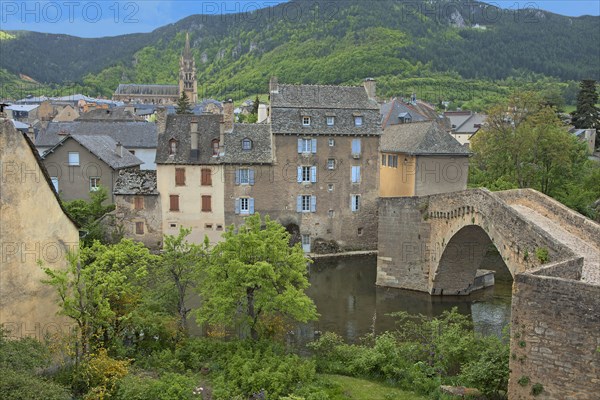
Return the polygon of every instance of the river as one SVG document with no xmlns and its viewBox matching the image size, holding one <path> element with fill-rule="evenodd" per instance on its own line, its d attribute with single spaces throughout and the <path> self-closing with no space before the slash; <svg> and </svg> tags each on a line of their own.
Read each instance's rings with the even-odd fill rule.
<svg viewBox="0 0 600 400">
<path fill-rule="evenodd" d="M 355 342 L 361 337 L 374 330 L 376 334 L 395 329 L 395 320 L 387 314 L 398 311 L 405 311 L 411 314 L 423 314 L 427 316 L 438 316 L 444 311 L 456 307 L 460 313 L 470 316 L 478 333 L 499 335 L 510 320 L 510 311 L 512 278 L 497 256 L 492 255 L 486 258 L 488 264 L 483 267 L 489 269 L 498 269 L 495 286 L 475 292 L 469 296 L 431 296 L 426 293 L 376 286 L 376 256 L 369 256 L 320 259 L 310 266 L 309 278 L 311 285 L 307 293 L 314 301 L 321 316 L 318 321 L 301 326 L 297 332 L 303 341 L 313 340 L 315 331 L 325 332 L 329 331 L 336 332 L 350 342 Z"/>
</svg>

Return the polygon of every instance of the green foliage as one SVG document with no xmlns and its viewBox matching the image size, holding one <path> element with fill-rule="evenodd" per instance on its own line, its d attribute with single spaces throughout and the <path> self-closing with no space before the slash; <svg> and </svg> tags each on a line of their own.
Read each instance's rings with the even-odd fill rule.
<svg viewBox="0 0 600 400">
<path fill-rule="evenodd" d="M 116 393 L 112 398 L 116 400 L 145 400 L 149 399 L 158 400 L 185 400 L 198 399 L 199 397 L 193 394 L 196 386 L 197 378 L 186 375 L 174 373 L 166 373 L 157 378 L 145 375 L 129 375 L 120 381 Z"/>
<path fill-rule="evenodd" d="M 224 240 L 216 245 L 211 252 L 205 269 L 200 280 L 199 291 L 202 302 L 197 314 L 198 321 L 218 326 L 238 326 L 248 331 L 253 339 L 257 339 L 269 327 L 265 325 L 272 317 L 279 316 L 296 321 L 305 322 L 316 319 L 318 315 L 314 304 L 304 291 L 309 285 L 306 275 L 308 262 L 300 246 L 289 247 L 289 234 L 284 227 L 266 216 L 263 227 L 260 215 L 256 214 L 246 218 L 245 223 L 235 231 L 233 226 L 229 227 L 223 236 Z"/>
<path fill-rule="evenodd" d="M 125 239 L 117 244 L 106 246 L 95 240 L 90 247 L 81 248 L 79 254 L 68 254 L 69 267 L 65 270 L 54 270 L 42 267 L 48 278 L 45 283 L 55 288 L 59 297 L 60 314 L 67 316 L 75 321 L 78 329 L 80 355 L 86 355 L 98 348 L 108 348 L 121 340 L 129 328 L 128 321 L 141 299 L 140 287 L 147 274 L 147 267 L 158 260 L 142 244 Z"/>
<path fill-rule="evenodd" d="M 104 241 L 106 236 L 104 229 L 98 220 L 107 213 L 113 211 L 115 208 L 114 204 L 104 205 L 102 204 L 108 200 L 108 193 L 106 188 L 101 186 L 98 190 L 90 192 L 90 201 L 81 200 L 81 199 L 63 202 L 63 206 L 69 215 L 79 226 L 83 230 L 88 232 L 83 240 L 84 245 L 88 246 L 95 240 Z"/>
<path fill-rule="evenodd" d="M 577 99 L 577 108 L 572 114 L 573 120 L 572 120 L 574 127 L 582 129 L 600 129 L 600 108 L 596 105 L 599 101 L 598 88 L 595 80 L 583 80 L 580 84 L 580 90 Z"/>
<path fill-rule="evenodd" d="M 28 372 L 9 369 L 0 366 L 0 397 L 4 400 L 37 400 L 41 399 L 48 400 L 69 400 L 72 398 L 67 389 L 53 382 L 47 380 Z"/>
<path fill-rule="evenodd" d="M 7 340 L 4 332 L 0 327 L 0 368 L 22 371 L 32 371 L 38 368 L 45 367 L 49 364 L 50 358 L 50 353 L 47 346 L 32 338 L 23 338 L 16 340 Z"/>
<path fill-rule="evenodd" d="M 522 386 L 527 386 L 530 382 L 530 380 L 528 376 L 521 376 L 518 381 L 518 384 Z"/>
<path fill-rule="evenodd" d="M 185 91 L 183 91 L 177 102 L 176 109 L 176 113 L 179 114 L 192 114 L 191 105 L 189 100 Z"/>
<path fill-rule="evenodd" d="M 76 393 L 84 395 L 84 400 L 95 400 L 110 399 L 116 390 L 119 381 L 129 373 L 128 369 L 129 361 L 116 360 L 108 356 L 106 349 L 100 349 L 97 353 L 87 355 L 81 364 L 75 370 L 73 377 L 73 388 Z"/>
<path fill-rule="evenodd" d="M 486 337 L 481 339 L 484 343 L 478 359 L 471 360 L 461 368 L 460 378 L 468 387 L 476 387 L 483 393 L 488 396 L 496 396 L 502 392 L 506 392 L 508 386 L 509 372 L 509 347 L 499 339 L 495 337 Z"/>
<path fill-rule="evenodd" d="M 542 384 L 538 383 L 537 383 L 533 385 L 531 389 L 531 394 L 534 396 L 536 396 L 542 393 L 544 389 Z"/>
<path fill-rule="evenodd" d="M 536 255 L 536 257 L 541 264 L 544 264 L 548 262 L 549 260 L 549 256 L 548 249 L 546 248 L 537 248 L 535 253 Z"/>
</svg>

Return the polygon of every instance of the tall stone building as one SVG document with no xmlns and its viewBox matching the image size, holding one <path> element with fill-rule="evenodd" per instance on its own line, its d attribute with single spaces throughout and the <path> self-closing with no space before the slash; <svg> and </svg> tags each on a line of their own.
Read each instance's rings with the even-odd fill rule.
<svg viewBox="0 0 600 400">
<path fill-rule="evenodd" d="M 180 61 L 179 81 L 178 85 L 135 84 L 120 84 L 113 95 L 113 99 L 127 103 L 156 104 L 175 104 L 183 91 L 185 92 L 191 104 L 195 104 L 198 100 L 197 89 L 197 82 L 195 62 L 190 48 L 189 33 L 186 33 L 186 43 Z"/>
</svg>

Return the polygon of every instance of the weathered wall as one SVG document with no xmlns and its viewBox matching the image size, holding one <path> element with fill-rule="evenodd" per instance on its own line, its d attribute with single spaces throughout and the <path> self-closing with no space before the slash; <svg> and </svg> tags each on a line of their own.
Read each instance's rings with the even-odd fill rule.
<svg viewBox="0 0 600 400">
<path fill-rule="evenodd" d="M 353 136 L 334 136 L 335 146 L 329 146 L 327 136 L 317 136 L 317 153 L 308 155 L 298 154 L 297 135 L 276 135 L 274 139 L 276 152 L 276 163 L 272 166 L 256 166 L 256 181 L 254 186 L 244 185 L 235 185 L 235 166 L 228 167 L 225 177 L 227 181 L 225 203 L 227 223 L 241 224 L 243 217 L 234 214 L 234 199 L 242 195 L 253 197 L 255 201 L 255 211 L 278 220 L 284 225 L 294 224 L 299 226 L 301 234 L 309 234 L 313 243 L 316 239 L 335 240 L 342 249 L 374 249 L 377 245 L 377 202 L 379 178 L 378 165 L 378 136 L 362 137 L 361 155 L 360 159 L 353 159 L 351 152 L 351 144 Z M 316 213 L 297 213 L 296 200 L 298 195 L 312 195 L 317 196 Z M 297 166 L 317 166 L 317 183 L 297 183 Z M 352 165 L 361 166 L 361 183 L 351 183 L 351 169 Z M 350 211 L 351 194 L 361 194 L 360 210 L 356 212 Z M 336 159 L 336 168 L 332 171 L 327 169 L 327 159 Z M 333 190 L 329 190 L 329 184 L 333 185 Z"/>
<path fill-rule="evenodd" d="M 40 282 L 45 276 L 37 263 L 40 259 L 45 266 L 53 268 L 65 268 L 67 264 L 65 258 L 67 250 L 77 250 L 79 241 L 78 229 L 64 213 L 34 154 L 35 150 L 26 140 L 22 134 L 14 130 L 10 121 L 0 119 L 0 324 L 15 337 L 31 336 L 39 339 L 60 329 L 64 331 L 70 324 L 66 318 L 56 316 L 57 308 L 55 291 Z"/>
<path fill-rule="evenodd" d="M 188 238 L 189 242 L 202 243 L 207 235 L 211 243 L 215 243 L 221 240 L 221 236 L 223 232 L 225 223 L 224 212 L 224 179 L 222 166 L 180 165 L 157 165 L 157 187 L 160 197 L 162 216 L 162 233 L 170 235 L 177 235 L 181 226 L 192 229 L 192 233 Z M 201 186 L 201 169 L 212 169 L 212 186 Z M 185 168 L 186 181 L 184 186 L 175 186 L 175 168 Z M 202 212 L 202 195 L 211 195 L 212 212 Z M 170 211 L 170 195 L 179 195 L 179 211 Z"/>
<path fill-rule="evenodd" d="M 415 196 L 421 196 L 459 191 L 467 189 L 468 170 L 469 162 L 468 157 L 434 156 L 418 156 L 415 174 Z"/>
<path fill-rule="evenodd" d="M 133 150 L 136 157 L 143 161 L 143 165 L 140 165 L 140 169 L 145 170 L 156 170 L 156 165 L 155 161 L 156 157 L 156 149 L 138 148 L 127 149 L 129 150 Z"/>
<path fill-rule="evenodd" d="M 115 217 L 115 223 L 117 227 L 122 226 L 124 237 L 141 242 L 150 249 L 155 250 L 162 248 L 162 234 L 161 201 L 159 195 L 115 195 L 115 212 L 111 214 Z M 140 210 L 135 209 L 135 197 L 143 197 L 144 208 Z M 136 231 L 136 222 L 144 222 L 144 233 L 140 235 Z"/>
<path fill-rule="evenodd" d="M 68 201 L 79 199 L 90 200 L 90 177 L 100 177 L 100 184 L 108 190 L 108 202 L 114 202 L 113 189 L 116 178 L 116 174 L 108 165 L 78 143 L 74 139 L 69 139 L 45 157 L 43 162 L 51 177 L 58 177 L 59 186 L 59 192 L 61 199 Z M 79 166 L 68 166 L 68 152 L 79 152 Z"/>
<path fill-rule="evenodd" d="M 406 156 L 403 154 L 391 154 L 398 157 L 398 167 L 395 168 L 388 165 L 388 157 L 389 153 L 382 153 L 382 155 L 386 157 L 386 165 L 383 166 L 380 159 L 380 197 L 394 197 L 415 196 L 415 185 L 416 157 L 412 156 Z M 404 161 L 406 157 L 406 164 Z"/>
<path fill-rule="evenodd" d="M 576 269 L 581 270 L 581 258 L 564 263 L 562 270 L 567 278 L 560 277 L 561 269 L 554 265 L 551 270 L 542 269 L 535 274 L 529 273 L 519 274 L 515 277 L 512 302 L 511 345 L 509 396 L 511 400 L 528 399 L 585 400 L 598 398 L 600 390 L 600 287 L 579 281 L 568 279 L 577 275 Z M 538 396 L 533 396 L 534 385 L 541 385 L 542 391 Z"/>
</svg>

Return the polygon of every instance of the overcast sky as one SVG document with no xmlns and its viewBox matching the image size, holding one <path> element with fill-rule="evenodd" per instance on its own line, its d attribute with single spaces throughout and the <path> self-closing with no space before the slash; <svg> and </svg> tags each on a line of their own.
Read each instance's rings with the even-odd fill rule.
<svg viewBox="0 0 600 400">
<path fill-rule="evenodd" d="M 166 1 L 144 0 L 96 0 L 92 1 L 62 0 L 58 1 L 44 0 L 38 1 L 8 0 L 0 0 L 0 30 L 28 30 L 53 33 L 63 33 L 83 37 L 113 36 L 127 33 L 148 32 L 193 14 L 212 14 L 220 15 L 235 12 L 249 13 L 258 8 L 271 7 L 286 0 L 231 1 L 215 0 L 170 0 Z M 600 0 L 592 0 L 496 1 L 487 1 L 487 3 L 510 9 L 524 8 L 543 9 L 559 14 L 572 16 L 591 15 L 600 16 Z M 335 12 L 335 3 L 344 0 L 322 0 L 323 8 L 327 12 Z M 288 18 L 293 19 L 303 12 L 301 8 L 291 5 L 286 11 Z"/>
</svg>

